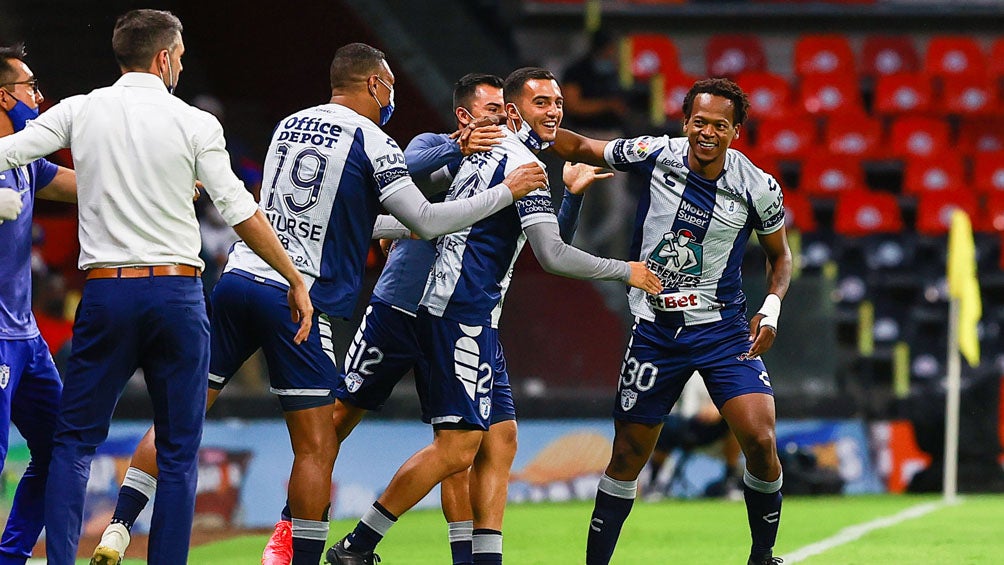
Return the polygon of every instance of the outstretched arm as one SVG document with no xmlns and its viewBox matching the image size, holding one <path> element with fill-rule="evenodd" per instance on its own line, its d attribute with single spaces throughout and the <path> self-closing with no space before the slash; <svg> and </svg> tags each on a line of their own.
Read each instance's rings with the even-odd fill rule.
<svg viewBox="0 0 1004 565">
<path fill-rule="evenodd" d="M 604 149 L 608 141 L 589 138 L 563 128 L 559 128 L 554 145 L 550 150 L 567 161 L 587 163 L 595 166 L 606 167 L 607 163 L 604 158 Z"/>
<path fill-rule="evenodd" d="M 746 355 L 751 358 L 756 357 L 770 349 L 776 336 L 781 303 L 789 287 L 792 268 L 792 259 L 786 236 L 784 226 L 769 235 L 758 235 L 758 239 L 767 256 L 768 270 L 768 293 L 763 305 L 750 322 L 750 335 L 751 347 Z"/>
</svg>

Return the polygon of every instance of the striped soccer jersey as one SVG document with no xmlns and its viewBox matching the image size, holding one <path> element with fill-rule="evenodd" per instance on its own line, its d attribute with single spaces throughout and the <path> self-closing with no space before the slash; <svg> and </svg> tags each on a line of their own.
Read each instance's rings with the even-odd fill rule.
<svg viewBox="0 0 1004 565">
<path fill-rule="evenodd" d="M 431 314 L 468 325 L 498 327 L 503 300 L 511 279 L 513 266 L 526 240 L 524 228 L 543 222 L 557 222 L 552 206 L 549 189 L 545 186 L 516 201 L 515 205 L 486 218 L 465 229 L 442 237 L 437 244 L 437 256 L 428 280 L 422 302 Z M 506 176 L 521 165 L 532 162 L 544 166 L 509 128 L 502 128 L 505 135 L 501 142 L 486 153 L 476 153 L 464 159 L 448 194 L 448 201 L 472 196 L 502 182 Z"/>
<path fill-rule="evenodd" d="M 646 190 L 640 197 L 630 255 L 633 260 L 644 261 L 663 283 L 665 291 L 653 297 L 634 287 L 628 291 L 630 309 L 637 318 L 673 326 L 687 326 L 718 321 L 745 314 L 745 296 L 742 290 L 741 267 L 745 247 L 753 230 L 762 235 L 773 233 L 784 226 L 783 195 L 775 179 L 758 168 L 743 154 L 735 150 L 727 150 L 724 171 L 716 180 L 708 180 L 691 171 L 686 164 L 689 147 L 687 138 L 643 137 L 613 140 L 604 149 L 605 160 L 616 169 L 641 173 L 650 179 Z"/>
<path fill-rule="evenodd" d="M 370 120 L 339 104 L 326 104 L 302 110 L 282 120 L 274 132 L 265 161 L 260 207 L 273 227 L 291 259 L 309 286 L 312 302 L 318 310 L 331 316 L 350 317 L 356 303 L 375 221 L 380 209 L 379 202 L 411 183 L 404 155 L 396 143 Z M 238 242 L 230 254 L 226 270 L 240 270 L 262 279 L 285 285 L 286 281 L 242 242 Z"/>
</svg>

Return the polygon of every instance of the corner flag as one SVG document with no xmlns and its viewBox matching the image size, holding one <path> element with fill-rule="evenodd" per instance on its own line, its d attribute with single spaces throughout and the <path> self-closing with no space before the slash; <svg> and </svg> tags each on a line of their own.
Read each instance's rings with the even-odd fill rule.
<svg viewBox="0 0 1004 565">
<path fill-rule="evenodd" d="M 958 334 L 957 343 L 951 346 L 957 346 L 970 366 L 977 366 L 980 361 L 980 348 L 977 330 L 977 325 L 982 315 L 982 309 L 979 285 L 976 271 L 975 248 L 971 224 L 968 215 L 957 208 L 952 214 L 948 245 L 947 278 L 949 295 L 958 301 Z"/>
</svg>

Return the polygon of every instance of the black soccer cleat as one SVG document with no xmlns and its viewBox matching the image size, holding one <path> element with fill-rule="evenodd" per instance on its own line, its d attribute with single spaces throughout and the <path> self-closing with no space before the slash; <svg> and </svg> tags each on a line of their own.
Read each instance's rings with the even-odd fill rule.
<svg viewBox="0 0 1004 565">
<path fill-rule="evenodd" d="M 379 556 L 371 551 L 364 552 L 360 553 L 351 551 L 345 548 L 345 538 L 344 538 L 327 550 L 325 558 L 328 565 L 374 565 L 380 562 Z"/>
<path fill-rule="evenodd" d="M 757 558 L 751 555 L 748 560 L 747 565 L 778 565 L 784 562 L 782 559 L 772 555 L 772 552 L 768 552 L 768 553 Z"/>
</svg>

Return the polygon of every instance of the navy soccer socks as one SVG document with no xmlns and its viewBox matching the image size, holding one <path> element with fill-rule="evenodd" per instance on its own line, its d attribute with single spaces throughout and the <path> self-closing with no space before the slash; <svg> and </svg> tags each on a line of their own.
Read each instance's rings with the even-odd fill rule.
<svg viewBox="0 0 1004 565">
<path fill-rule="evenodd" d="M 328 536 L 329 524 L 327 520 L 321 521 L 292 518 L 292 536 L 293 557 L 290 565 L 318 565 Z"/>
<path fill-rule="evenodd" d="M 111 523 L 120 523 L 129 531 L 132 527 L 136 520 L 156 491 L 157 479 L 143 471 L 133 467 L 129 467 L 126 472 L 124 480 L 120 490 Z"/>
<path fill-rule="evenodd" d="M 472 556 L 474 565 L 502 565 L 502 532 L 497 530 L 479 528 L 473 530 L 472 543 Z"/>
<path fill-rule="evenodd" d="M 623 524 L 630 512 L 637 494 L 637 480 L 629 481 L 618 481 L 604 474 L 599 484 L 587 539 L 586 561 L 587 565 L 606 565 L 610 561 Z"/>
<path fill-rule="evenodd" d="M 473 520 L 466 520 L 468 521 L 448 522 L 449 536 L 453 565 L 471 565 L 473 561 L 472 551 L 473 525 Z"/>
<path fill-rule="evenodd" d="M 348 551 L 359 553 L 372 552 L 398 518 L 391 513 L 378 502 L 374 502 L 372 506 L 360 520 L 355 528 L 346 538 L 344 546 Z"/>
<path fill-rule="evenodd" d="M 744 488 L 743 488 L 752 540 L 750 559 L 758 560 L 770 554 L 775 543 L 777 535 L 782 505 L 782 496 L 780 490 L 783 478 L 783 473 L 774 481 L 763 481 L 751 475 L 747 468 L 743 477 Z"/>
</svg>

